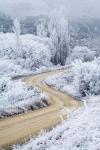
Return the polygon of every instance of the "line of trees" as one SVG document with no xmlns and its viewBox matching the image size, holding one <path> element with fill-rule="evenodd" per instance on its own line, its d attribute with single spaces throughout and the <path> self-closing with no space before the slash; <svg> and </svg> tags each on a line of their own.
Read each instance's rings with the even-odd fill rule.
<svg viewBox="0 0 100 150">
<path fill-rule="evenodd" d="M 50 17 L 50 20 L 47 25 L 44 21 L 37 25 L 37 35 L 41 37 L 49 37 L 51 53 L 52 55 L 51 61 L 56 65 L 58 64 L 65 65 L 66 59 L 69 56 L 70 50 L 69 42 L 70 44 L 69 28 L 68 17 L 66 13 L 66 11 L 64 7 L 62 7 L 58 9 L 55 9 L 52 13 Z M 18 20 L 19 19 L 15 19 L 13 25 L 14 23 L 14 32 L 16 36 L 17 47 L 19 54 L 20 52 L 20 48 L 21 44 L 20 39 L 20 32 L 21 34 L 20 24 Z"/>
<path fill-rule="evenodd" d="M 66 13 L 66 9 L 63 7 L 62 7 L 58 9 L 55 9 L 52 13 L 50 17 L 50 19 L 48 23 L 48 28 L 44 22 L 40 23 L 37 27 L 37 35 L 41 36 L 42 37 L 48 36 L 50 40 L 50 47 L 52 55 L 52 57 L 51 61 L 55 64 L 57 65 L 58 64 L 65 65 L 66 59 L 69 56 L 70 52 L 70 44 L 69 44 L 70 42 L 69 27 L 68 17 Z"/>
<path fill-rule="evenodd" d="M 93 38 L 92 33 L 91 31 L 94 26 L 95 25 L 88 25 L 89 22 L 87 23 L 83 20 L 85 22 L 83 25 L 82 20 L 76 21 L 69 20 L 68 16 L 66 12 L 67 10 L 63 7 L 60 8 L 56 9 L 51 13 L 52 14 L 48 17 L 42 16 L 41 18 L 39 17 L 33 17 L 33 19 L 32 21 L 31 16 L 29 20 L 25 19 L 23 22 L 21 19 L 20 23 L 18 19 L 14 19 L 12 27 L 13 26 L 14 26 L 12 32 L 14 32 L 15 33 L 17 49 L 18 49 L 18 53 L 20 53 L 21 47 L 20 34 L 21 34 L 25 31 L 21 28 L 27 27 L 29 31 L 24 33 L 30 33 L 30 26 L 31 28 L 31 29 L 34 28 L 34 31 L 32 30 L 32 34 L 38 35 L 40 38 L 45 37 L 49 39 L 49 47 L 51 51 L 52 56 L 51 61 L 56 65 L 58 64 L 65 65 L 66 60 L 71 53 L 71 51 L 75 45 L 81 45 L 85 43 L 86 46 L 88 46 L 89 40 L 91 41 L 89 36 L 90 34 Z M 95 30 L 95 34 L 99 33 L 98 32 L 98 28 L 94 28 Z M 90 45 L 92 47 L 94 46 L 92 43 L 92 46 Z M 33 20 L 34 20 L 36 21 L 34 22 Z M 100 25 L 98 24 L 97 24 L 98 26 Z M 0 27 L 3 28 L 3 26 Z M 24 25 L 27 24 L 26 26 Z M 87 39 L 88 37 L 88 41 Z M 50 19 L 47 19 L 48 18 Z M 79 43 L 80 41 L 80 44 Z"/>
</svg>

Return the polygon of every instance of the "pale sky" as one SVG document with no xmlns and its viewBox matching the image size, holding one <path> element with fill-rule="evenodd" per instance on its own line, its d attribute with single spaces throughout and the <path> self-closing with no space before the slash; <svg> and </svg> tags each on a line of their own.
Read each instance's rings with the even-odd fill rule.
<svg viewBox="0 0 100 150">
<path fill-rule="evenodd" d="M 100 17 L 100 0 L 0 0 L 0 11 L 4 12 L 11 15 L 11 16 L 15 17 L 15 16 L 19 17 L 28 16 L 28 15 L 30 16 L 37 15 L 48 14 L 56 7 L 60 7 L 58 6 L 64 5 L 66 8 L 67 13 L 68 11 L 69 16 L 81 16 L 79 15 L 93 16 Z"/>
</svg>

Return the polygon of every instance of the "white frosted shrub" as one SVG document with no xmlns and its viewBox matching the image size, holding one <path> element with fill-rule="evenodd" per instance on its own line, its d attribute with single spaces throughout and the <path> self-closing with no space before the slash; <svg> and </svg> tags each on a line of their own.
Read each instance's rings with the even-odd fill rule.
<svg viewBox="0 0 100 150">
<path fill-rule="evenodd" d="M 41 92 L 38 88 L 30 86 L 28 86 L 24 83 L 19 80 L 20 81 L 16 81 L 10 80 L 10 78 L 8 77 L 1 77 L 0 80 L 0 118 L 2 118 L 15 115 L 17 114 L 24 113 L 26 112 L 35 110 L 40 108 L 45 107 L 50 104 L 50 102 L 47 96 Z"/>
<path fill-rule="evenodd" d="M 50 63 L 51 57 L 51 53 L 47 45 L 47 39 L 45 38 L 43 38 L 43 40 L 39 37 L 34 36 L 30 35 L 20 35 L 21 44 L 21 48 L 18 52 L 16 45 L 16 41 L 14 37 L 14 34 L 8 33 L 10 34 L 6 33 L 8 34 L 0 34 L 0 58 L 4 58 L 14 60 L 14 62 L 18 64 L 24 68 L 28 70 L 33 70 L 42 66 L 51 66 L 51 61 Z"/>
<path fill-rule="evenodd" d="M 10 80 L 6 77 L 0 77 L 0 94 L 3 92 L 7 91 L 7 82 Z"/>
<path fill-rule="evenodd" d="M 88 94 L 95 95 L 99 95 L 100 93 L 100 64 L 97 63 L 96 60 L 95 61 L 82 63 L 82 61 L 76 61 L 74 64 L 73 62 L 74 66 L 74 84 L 77 89 L 78 93 L 82 95 L 80 96 L 86 96 Z"/>
<path fill-rule="evenodd" d="M 49 49 L 41 43 L 37 43 L 37 42 L 33 40 L 33 41 L 29 39 L 23 38 L 22 43 L 22 47 L 21 58 L 20 56 L 17 60 L 17 63 L 21 65 L 23 67 L 27 69 L 33 70 L 34 68 L 38 68 L 42 66 L 47 66 L 51 65 L 50 61 L 51 57 L 51 54 Z"/>
<path fill-rule="evenodd" d="M 9 59 L 10 60 L 6 59 L 0 59 L 0 76 L 9 76 L 20 75 L 28 73 L 27 72 L 27 70 L 23 69 L 20 65 L 16 65 L 13 61 Z"/>
<path fill-rule="evenodd" d="M 95 52 L 90 50 L 89 48 L 85 47 L 76 46 L 73 50 L 71 55 L 70 60 L 73 61 L 77 59 L 79 59 L 84 62 L 91 61 L 93 60 L 95 56 Z"/>
</svg>

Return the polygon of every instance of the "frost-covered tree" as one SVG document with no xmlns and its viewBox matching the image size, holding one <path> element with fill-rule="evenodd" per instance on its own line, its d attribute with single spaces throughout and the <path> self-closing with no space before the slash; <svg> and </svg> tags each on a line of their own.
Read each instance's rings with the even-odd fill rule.
<svg viewBox="0 0 100 150">
<path fill-rule="evenodd" d="M 69 39 L 70 41 L 69 34 L 69 29 L 68 18 L 66 14 L 66 11 L 64 7 L 62 7 L 58 9 L 55 9 L 50 17 L 49 30 L 51 44 L 52 54 L 52 60 L 55 64 L 59 64 L 64 65 L 67 57 L 69 54 Z"/>
<path fill-rule="evenodd" d="M 15 34 L 16 40 L 16 48 L 18 52 L 18 56 L 20 54 L 21 46 L 20 36 L 21 32 L 20 23 L 18 19 L 16 18 L 13 23 L 13 27 L 14 25 L 13 29 Z"/>
<path fill-rule="evenodd" d="M 47 31 L 46 26 L 44 23 L 39 23 L 41 24 L 37 25 L 37 35 L 41 37 L 47 37 L 47 33 L 48 35 Z"/>
</svg>

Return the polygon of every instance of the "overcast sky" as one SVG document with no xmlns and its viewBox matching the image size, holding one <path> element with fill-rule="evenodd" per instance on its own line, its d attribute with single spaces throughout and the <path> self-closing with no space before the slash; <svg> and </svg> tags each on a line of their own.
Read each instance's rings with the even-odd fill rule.
<svg viewBox="0 0 100 150">
<path fill-rule="evenodd" d="M 64 5 L 66 8 L 67 13 L 68 11 L 69 16 L 75 16 L 84 15 L 100 17 L 100 0 L 0 0 L 0 9 L 1 11 L 6 13 L 9 14 L 14 17 L 17 16 L 17 17 L 19 16 L 21 17 L 30 15 L 31 16 L 35 15 L 48 14 L 56 7 L 61 6 L 59 5 Z"/>
</svg>

